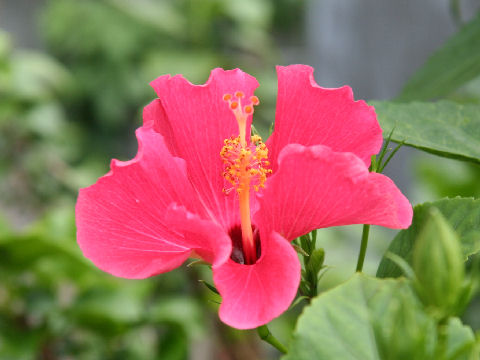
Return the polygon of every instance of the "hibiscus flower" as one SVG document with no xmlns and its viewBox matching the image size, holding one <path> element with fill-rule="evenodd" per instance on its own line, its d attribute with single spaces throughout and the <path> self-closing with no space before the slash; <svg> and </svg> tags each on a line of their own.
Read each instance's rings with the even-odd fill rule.
<svg viewBox="0 0 480 360">
<path fill-rule="evenodd" d="M 218 316 L 227 324 L 240 329 L 254 328 L 268 322 L 286 310 L 297 293 L 301 268 L 297 254 L 290 241 L 315 229 L 350 224 L 372 224 L 395 228 L 406 228 L 411 224 L 412 206 L 388 177 L 368 171 L 371 156 L 379 151 L 382 143 L 381 131 L 373 108 L 362 101 L 354 101 L 351 88 L 347 86 L 336 89 L 321 88 L 313 81 L 313 68 L 302 65 L 278 67 L 278 94 L 274 132 L 265 144 L 258 135 L 249 136 L 254 107 L 260 102 L 253 94 L 258 85 L 255 78 L 239 70 L 214 69 L 205 85 L 193 85 L 181 76 L 162 76 L 150 83 L 159 97 L 144 108 L 144 123 L 136 132 L 139 148 L 134 159 L 124 162 L 112 160 L 110 171 L 93 185 L 80 190 L 76 210 L 77 238 L 84 255 L 102 270 L 123 278 L 145 278 L 177 268 L 189 257 L 198 257 L 212 264 L 213 280 L 222 298 Z"/>
</svg>

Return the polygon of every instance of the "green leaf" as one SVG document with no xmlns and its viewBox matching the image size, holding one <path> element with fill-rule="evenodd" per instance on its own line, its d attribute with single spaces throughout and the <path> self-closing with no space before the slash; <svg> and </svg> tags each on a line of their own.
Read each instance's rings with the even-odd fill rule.
<svg viewBox="0 0 480 360">
<path fill-rule="evenodd" d="M 45 99 L 51 97 L 55 92 L 64 91 L 71 80 L 70 75 L 66 69 L 58 62 L 47 56 L 39 53 L 28 51 L 16 52 L 12 59 L 13 86 L 13 90 L 16 95 L 26 99 L 36 100 Z"/>
<path fill-rule="evenodd" d="M 431 207 L 436 207 L 441 213 L 456 232 L 460 240 L 462 248 L 462 253 L 465 260 L 471 255 L 478 253 L 480 250 L 480 199 L 466 198 L 448 198 L 432 202 L 425 203 L 415 206 L 412 224 L 408 229 L 399 232 L 390 245 L 387 251 L 395 254 L 403 258 L 410 264 L 412 264 L 412 255 L 415 242 Z M 377 277 L 397 277 L 402 275 L 401 269 L 384 255 L 377 271 Z"/>
<path fill-rule="evenodd" d="M 479 15 L 460 29 L 460 30 L 447 41 L 445 45 L 436 51 L 427 61 L 410 79 L 404 87 L 397 99 L 398 101 L 427 100 L 438 98 L 449 94 L 468 81 L 473 79 L 480 74 L 480 12 Z"/>
<path fill-rule="evenodd" d="M 470 327 L 462 324 L 458 318 L 450 318 L 444 330 L 446 339 L 445 350 L 446 360 L 471 360 L 478 359 L 478 353 L 476 347 L 476 341 L 474 333 Z"/>
<path fill-rule="evenodd" d="M 288 354 L 282 359 L 287 360 L 335 359 L 350 360 L 391 359 L 433 359 L 436 343 L 436 323 L 424 313 L 407 280 L 403 279 L 393 280 L 382 280 L 356 274 L 347 282 L 317 297 L 305 310 L 299 319 Z"/>
<path fill-rule="evenodd" d="M 146 318 L 155 323 L 162 322 L 166 322 L 181 325 L 188 336 L 193 337 L 199 334 L 203 331 L 203 324 L 205 321 L 205 317 L 199 304 L 194 299 L 180 296 L 172 296 L 159 300 L 148 309 L 145 314 Z"/>
<path fill-rule="evenodd" d="M 388 251 L 387 251 L 384 256 L 390 260 L 398 266 L 402 271 L 404 276 L 408 279 L 413 281 L 417 281 L 416 276 L 414 271 L 410 265 L 406 260 L 399 256 L 395 254 Z"/>
<path fill-rule="evenodd" d="M 390 102 L 373 101 L 369 103 L 375 106 L 377 116 L 383 130 L 387 135 L 394 127 L 395 129 L 391 139 L 396 142 L 402 142 L 406 145 L 420 149 L 440 156 L 480 163 L 480 105 L 463 105 L 448 101 L 441 101 L 434 103 L 428 103 L 416 102 L 405 104 Z"/>
<path fill-rule="evenodd" d="M 86 293 L 80 297 L 75 307 L 72 311 L 77 314 L 80 313 L 85 317 L 100 318 L 103 320 L 110 319 L 113 321 L 126 322 L 133 322 L 138 320 L 141 316 L 143 308 L 141 302 L 141 298 L 135 292 L 135 287 L 124 286 L 122 289 L 115 289 L 115 292 L 110 289 L 94 289 Z"/>
</svg>

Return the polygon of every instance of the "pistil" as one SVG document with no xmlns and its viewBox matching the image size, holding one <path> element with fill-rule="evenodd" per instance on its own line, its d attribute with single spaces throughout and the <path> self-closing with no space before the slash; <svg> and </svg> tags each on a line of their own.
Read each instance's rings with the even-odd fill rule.
<svg viewBox="0 0 480 360">
<path fill-rule="evenodd" d="M 229 189 L 223 189 L 228 195 L 234 188 L 238 194 L 239 198 L 240 217 L 242 234 L 242 245 L 245 264 L 254 264 L 257 259 L 256 245 L 254 240 L 251 220 L 250 205 L 250 187 L 253 186 L 254 190 L 258 191 L 264 184 L 267 174 L 272 171 L 266 168 L 269 164 L 267 160 L 268 151 L 258 135 L 251 136 L 251 143 L 247 143 L 246 133 L 248 116 L 253 114 L 253 106 L 259 104 L 258 97 L 252 96 L 249 104 L 242 107 L 242 99 L 245 95 L 241 92 L 237 92 L 233 95 L 227 94 L 223 96 L 224 101 L 228 102 L 230 108 L 235 116 L 238 123 L 239 133 L 238 137 L 232 137 L 224 141 L 224 146 L 220 154 L 223 160 L 225 167 L 224 176 L 234 187 Z"/>
<path fill-rule="evenodd" d="M 249 179 L 245 179 L 245 186 L 246 190 L 239 193 L 239 200 L 240 212 L 242 235 L 242 242 L 245 259 L 245 264 L 251 264 L 255 263 L 256 259 L 256 245 L 253 239 L 253 235 L 250 212 L 250 202 Z"/>
</svg>

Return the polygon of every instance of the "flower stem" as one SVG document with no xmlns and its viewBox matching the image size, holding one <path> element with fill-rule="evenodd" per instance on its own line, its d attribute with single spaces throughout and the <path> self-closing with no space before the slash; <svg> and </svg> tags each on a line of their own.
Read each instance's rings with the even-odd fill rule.
<svg viewBox="0 0 480 360">
<path fill-rule="evenodd" d="M 261 339 L 274 347 L 279 351 L 284 354 L 288 353 L 287 352 L 287 348 L 275 338 L 268 328 L 267 325 L 263 325 L 259 327 L 258 326 L 257 331 Z"/>
<path fill-rule="evenodd" d="M 368 239 L 369 235 L 370 225 L 365 224 L 363 227 L 361 243 L 360 251 L 358 257 L 357 263 L 356 272 L 362 272 L 365 257 L 368 244 Z"/>
</svg>

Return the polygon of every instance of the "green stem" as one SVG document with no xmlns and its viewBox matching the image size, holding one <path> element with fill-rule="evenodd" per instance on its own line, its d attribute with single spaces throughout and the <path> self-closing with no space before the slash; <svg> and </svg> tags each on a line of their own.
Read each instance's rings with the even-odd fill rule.
<svg viewBox="0 0 480 360">
<path fill-rule="evenodd" d="M 313 230 L 311 233 L 312 250 L 312 251 L 315 250 L 316 245 L 317 231 L 318 230 Z"/>
<path fill-rule="evenodd" d="M 274 347 L 279 351 L 284 354 L 288 353 L 287 352 L 287 349 L 283 344 L 279 342 L 279 340 L 275 338 L 268 328 L 267 325 L 263 325 L 259 327 L 258 326 L 257 331 L 261 339 Z"/>
<path fill-rule="evenodd" d="M 368 239 L 369 235 L 370 225 L 364 224 L 366 225 L 363 225 L 362 237 L 360 251 L 358 257 L 357 263 L 356 272 L 362 272 L 365 257 L 368 244 Z"/>
</svg>

